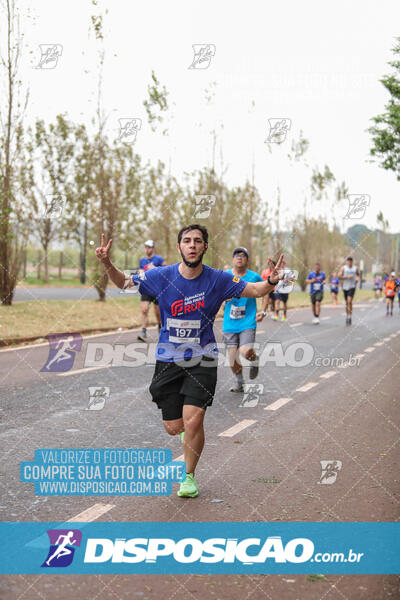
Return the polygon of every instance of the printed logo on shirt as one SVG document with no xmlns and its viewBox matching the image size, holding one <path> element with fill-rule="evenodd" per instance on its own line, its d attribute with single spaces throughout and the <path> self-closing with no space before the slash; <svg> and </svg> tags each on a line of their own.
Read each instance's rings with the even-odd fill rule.
<svg viewBox="0 0 400 600">
<path fill-rule="evenodd" d="M 240 278 L 236 276 L 234 276 L 232 280 L 233 282 L 238 283 L 240 282 Z"/>
<path fill-rule="evenodd" d="M 204 308 L 205 304 L 204 292 L 195 296 L 187 297 L 180 299 L 176 301 L 171 304 L 171 314 L 173 317 L 197 311 L 200 308 Z"/>
</svg>

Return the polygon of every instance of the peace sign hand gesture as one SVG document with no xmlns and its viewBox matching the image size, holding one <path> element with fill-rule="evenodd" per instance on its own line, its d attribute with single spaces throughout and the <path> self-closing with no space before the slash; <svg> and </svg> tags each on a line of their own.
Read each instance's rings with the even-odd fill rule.
<svg viewBox="0 0 400 600">
<path fill-rule="evenodd" d="M 281 254 L 278 261 L 276 265 L 274 265 L 271 259 L 272 258 L 268 258 L 268 262 L 271 272 L 269 276 L 269 279 L 271 283 L 275 285 L 276 284 L 284 277 L 284 270 L 281 268 L 283 264 L 284 260 L 284 256 L 285 255 Z"/>
<path fill-rule="evenodd" d="M 101 246 L 95 249 L 95 252 L 97 257 L 101 262 L 105 264 L 110 262 L 110 258 L 109 253 L 112 243 L 112 239 L 111 238 L 108 242 L 106 246 L 105 241 L 105 237 L 103 232 L 101 235 Z"/>
</svg>

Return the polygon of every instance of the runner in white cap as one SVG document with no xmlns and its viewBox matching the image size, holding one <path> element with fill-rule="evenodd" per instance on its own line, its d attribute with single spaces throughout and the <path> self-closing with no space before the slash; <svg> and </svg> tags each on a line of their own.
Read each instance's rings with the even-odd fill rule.
<svg viewBox="0 0 400 600">
<path fill-rule="evenodd" d="M 148 340 L 147 334 L 148 316 L 150 303 L 154 303 L 154 309 L 156 318 L 158 325 L 158 330 L 160 333 L 161 327 L 161 323 L 159 307 L 157 298 L 146 294 L 141 294 L 141 307 L 142 331 L 138 338 L 141 341 L 147 342 Z M 140 259 L 140 269 L 145 272 L 155 267 L 165 266 L 166 263 L 163 257 L 155 254 L 155 245 L 153 240 L 149 239 L 144 242 L 145 256 Z"/>
</svg>

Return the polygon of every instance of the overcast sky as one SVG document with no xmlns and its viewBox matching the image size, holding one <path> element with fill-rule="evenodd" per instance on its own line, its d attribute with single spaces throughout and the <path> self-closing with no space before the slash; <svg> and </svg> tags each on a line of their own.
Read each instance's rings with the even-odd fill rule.
<svg viewBox="0 0 400 600">
<path fill-rule="evenodd" d="M 108 133 L 118 137 L 118 118 L 141 118 L 143 123 L 135 144 L 136 151 L 153 161 L 171 159 L 172 171 L 179 179 L 181 174 L 211 164 L 211 131 L 215 126 L 220 132 L 227 183 L 240 186 L 250 175 L 253 154 L 255 163 L 255 182 L 261 193 L 274 205 L 276 186 L 280 186 L 284 225 L 298 214 L 311 172 L 302 166 L 290 166 L 287 155 L 292 139 L 298 138 L 300 129 L 311 144 L 307 157 L 308 165 L 329 166 L 339 182 L 345 181 L 351 194 L 369 194 L 371 201 L 363 219 L 341 221 L 343 226 L 361 223 L 374 228 L 378 211 L 383 211 L 392 232 L 400 230 L 399 184 L 392 173 L 368 163 L 371 139 L 366 130 L 372 117 L 382 112 L 389 96 L 378 79 L 391 70 L 386 61 L 391 59 L 395 36 L 399 35 L 400 5 L 398 1 L 338 0 L 331 4 L 320 0 L 271 2 L 207 0 L 201 2 L 161 0 L 143 2 L 120 0 L 107 3 L 109 10 L 104 23 L 106 62 L 104 73 L 104 107 L 109 114 Z M 50 121 L 59 113 L 66 113 L 71 119 L 89 124 L 96 107 L 97 54 L 94 36 L 88 37 L 89 17 L 94 11 L 91 3 L 83 0 L 34 0 L 34 18 L 24 25 L 29 53 L 24 55 L 23 78 L 30 88 L 29 120 L 40 117 Z M 169 137 L 153 133 L 148 125 L 143 104 L 152 69 L 169 91 Z M 272 155 L 267 151 L 268 120 L 272 118 L 288 118 L 292 124 L 284 143 L 272 145 Z M 207 69 L 189 69 L 193 56 L 192 44 L 214 43 L 216 52 Z M 40 58 L 39 44 L 61 44 L 62 54 L 55 69 L 34 69 Z M 203 90 L 216 81 L 216 93 L 212 105 L 206 106 Z M 332 203 L 326 199 L 317 211 L 331 215 Z"/>
</svg>

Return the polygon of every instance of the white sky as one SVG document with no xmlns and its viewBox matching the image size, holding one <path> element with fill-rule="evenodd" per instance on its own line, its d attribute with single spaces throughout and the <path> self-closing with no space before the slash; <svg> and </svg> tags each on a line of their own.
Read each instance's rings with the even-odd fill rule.
<svg viewBox="0 0 400 600">
<path fill-rule="evenodd" d="M 137 151 L 153 161 L 171 156 L 173 173 L 177 176 L 210 163 L 211 153 L 210 130 L 223 121 L 223 149 L 225 165 L 229 165 L 225 180 L 232 185 L 241 185 L 250 176 L 253 151 L 255 158 L 255 182 L 261 193 L 273 203 L 276 186 L 281 186 L 283 214 L 282 225 L 298 213 L 309 177 L 304 168 L 290 166 L 286 157 L 291 141 L 301 130 L 311 143 L 308 155 L 310 165 L 329 166 L 339 182 L 345 180 L 351 193 L 370 194 L 371 203 L 363 219 L 344 222 L 346 226 L 361 223 L 374 228 L 378 211 L 383 211 L 392 232 L 400 231 L 399 184 L 392 173 L 367 163 L 371 137 L 366 131 L 372 117 L 382 112 L 389 96 L 378 79 L 391 70 L 386 61 L 391 60 L 395 36 L 399 34 L 400 2 L 388 0 L 337 0 L 334 4 L 319 0 L 297 1 L 192 1 L 160 0 L 143 2 L 120 0 L 106 3 L 109 9 L 104 25 L 106 60 L 104 75 L 104 105 L 109 115 L 109 134 L 118 136 L 118 117 L 140 117 L 143 123 L 135 145 Z M 94 36 L 88 39 L 89 15 L 94 12 L 90 2 L 81 0 L 34 0 L 36 18 L 25 27 L 26 40 L 33 55 L 27 55 L 22 76 L 30 88 L 29 120 L 39 117 L 52 121 L 57 113 L 66 113 L 72 120 L 90 122 L 95 110 L 97 54 Z M 171 105 L 170 136 L 165 138 L 150 131 L 143 104 L 152 69 L 168 90 Z M 265 141 L 268 132 L 267 119 L 287 116 L 293 123 L 285 144 L 273 145 L 273 155 L 268 153 Z M 62 44 L 63 53 L 56 68 L 51 70 L 33 69 L 27 59 L 37 64 L 40 54 L 38 45 L 46 43 Z M 216 54 L 207 70 L 189 70 L 193 55 L 192 46 L 196 43 L 215 43 Z M 205 106 L 204 90 L 214 80 L 218 85 L 213 106 Z M 326 199 L 322 210 L 327 215 L 331 214 L 331 203 Z"/>
</svg>

